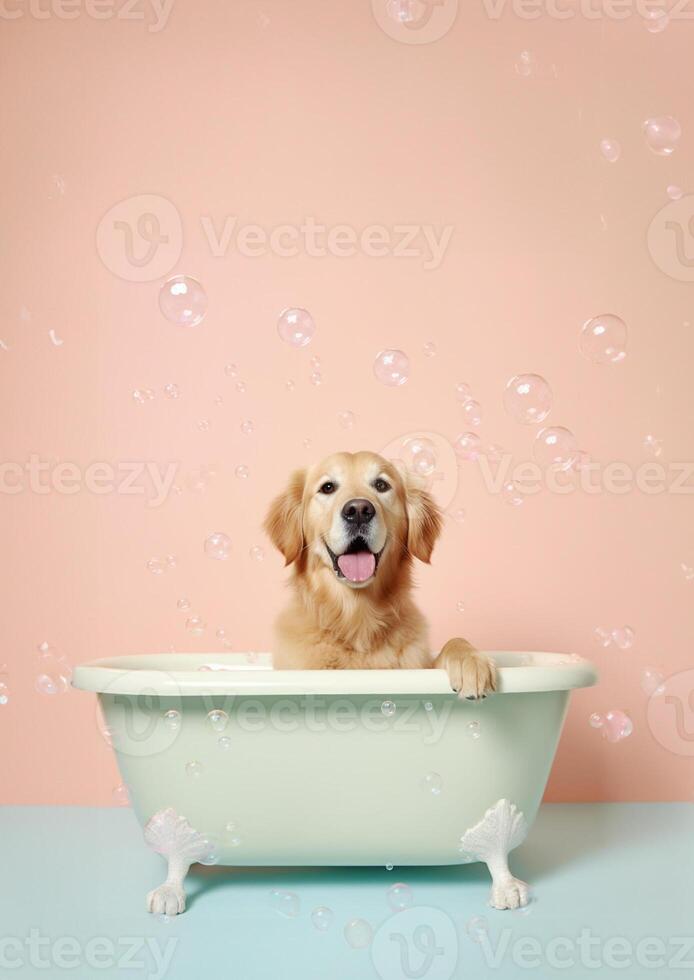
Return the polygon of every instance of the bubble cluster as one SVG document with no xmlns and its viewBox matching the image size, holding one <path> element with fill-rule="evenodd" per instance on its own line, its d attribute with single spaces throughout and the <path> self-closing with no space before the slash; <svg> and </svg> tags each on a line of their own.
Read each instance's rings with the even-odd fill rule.
<svg viewBox="0 0 694 980">
<path fill-rule="evenodd" d="M 200 282 L 189 276 L 180 275 L 170 279 L 164 283 L 159 292 L 159 306 L 162 313 L 169 321 L 179 326 L 190 327 L 197 326 L 205 317 L 207 310 L 208 302 L 206 293 Z"/>
<path fill-rule="evenodd" d="M 378 354 L 374 362 L 373 371 L 376 378 L 379 382 L 387 386 L 399 386 L 405 384 L 409 378 L 410 366 L 409 359 L 403 351 L 394 349 L 385 349 Z"/>
<path fill-rule="evenodd" d="M 311 341 L 315 332 L 315 324 L 311 315 L 307 310 L 300 308 L 287 308 L 280 314 L 277 325 L 278 334 L 283 341 L 294 348 L 299 349 L 306 347 Z"/>
<path fill-rule="evenodd" d="M 231 541 L 229 537 L 222 532 L 214 532 L 204 541 L 204 552 L 210 558 L 217 560 L 228 560 L 231 553 Z"/>
<path fill-rule="evenodd" d="M 545 420 L 551 411 L 553 400 L 552 391 L 547 381 L 538 374 L 520 374 L 511 378 L 507 383 L 504 390 L 503 399 L 504 406 L 508 414 L 517 421 L 526 424 L 536 424 Z"/>
<path fill-rule="evenodd" d="M 623 362 L 626 357 L 626 351 L 628 335 L 626 324 L 621 318 L 613 314 L 602 314 L 587 321 L 582 327 L 580 337 L 580 349 L 583 355 L 595 363 L 602 364 L 615 364 Z"/>
</svg>

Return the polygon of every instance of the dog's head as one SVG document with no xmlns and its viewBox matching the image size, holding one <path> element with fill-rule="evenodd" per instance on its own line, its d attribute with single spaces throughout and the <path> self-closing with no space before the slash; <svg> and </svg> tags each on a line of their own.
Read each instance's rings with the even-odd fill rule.
<svg viewBox="0 0 694 980">
<path fill-rule="evenodd" d="M 428 563 L 441 527 L 440 513 L 429 494 L 417 485 L 416 477 L 372 452 L 336 453 L 306 470 L 294 473 L 287 487 L 272 503 L 265 524 L 269 536 L 285 558 L 287 564 L 296 563 L 300 572 L 311 566 L 353 589 L 365 588 L 375 582 L 390 579 L 403 563 L 409 564 L 413 557 Z"/>
</svg>

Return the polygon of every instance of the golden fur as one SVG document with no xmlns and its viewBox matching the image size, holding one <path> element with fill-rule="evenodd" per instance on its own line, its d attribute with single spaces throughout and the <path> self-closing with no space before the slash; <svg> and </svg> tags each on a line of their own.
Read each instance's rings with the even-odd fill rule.
<svg viewBox="0 0 694 980">
<path fill-rule="evenodd" d="M 273 664 L 278 669 L 422 668 L 434 666 L 447 669 L 452 687 L 466 697 L 479 697 L 496 688 L 493 664 L 462 638 L 451 639 L 434 660 L 430 651 L 426 621 L 411 599 L 413 559 L 428 563 L 442 526 L 441 516 L 431 496 L 404 470 L 372 452 L 336 453 L 309 469 L 293 473 L 285 490 L 273 501 L 265 522 L 266 532 L 292 568 L 292 600 L 277 620 Z M 374 576 L 365 583 L 350 583 L 336 573 L 327 544 L 341 535 L 340 509 L 353 498 L 367 499 L 375 509 L 373 534 L 385 538 Z M 381 494 L 374 489 L 376 480 L 385 481 L 389 489 Z M 327 481 L 336 488 L 327 495 L 320 491 Z"/>
</svg>

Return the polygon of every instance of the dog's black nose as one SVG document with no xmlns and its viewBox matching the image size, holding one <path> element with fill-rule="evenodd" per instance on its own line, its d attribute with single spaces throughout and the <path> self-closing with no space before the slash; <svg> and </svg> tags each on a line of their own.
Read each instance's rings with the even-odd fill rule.
<svg viewBox="0 0 694 980">
<path fill-rule="evenodd" d="M 356 498 L 346 502 L 342 509 L 342 516 L 345 521 L 358 527 L 368 524 L 375 515 L 375 509 L 373 505 L 369 500 L 362 498 Z"/>
</svg>

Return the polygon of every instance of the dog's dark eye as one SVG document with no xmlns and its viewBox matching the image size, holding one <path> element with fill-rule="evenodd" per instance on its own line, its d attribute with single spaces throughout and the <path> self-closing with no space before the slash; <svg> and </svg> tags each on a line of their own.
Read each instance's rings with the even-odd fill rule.
<svg viewBox="0 0 694 980">
<path fill-rule="evenodd" d="M 377 492 L 384 493 L 391 489 L 390 484 L 385 480 L 380 478 L 375 481 L 373 485 Z"/>
<path fill-rule="evenodd" d="M 331 481 L 327 481 L 319 487 L 319 492 L 328 495 L 334 493 L 337 488 L 335 484 Z"/>
</svg>

